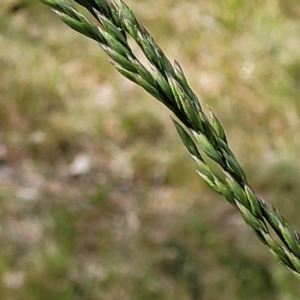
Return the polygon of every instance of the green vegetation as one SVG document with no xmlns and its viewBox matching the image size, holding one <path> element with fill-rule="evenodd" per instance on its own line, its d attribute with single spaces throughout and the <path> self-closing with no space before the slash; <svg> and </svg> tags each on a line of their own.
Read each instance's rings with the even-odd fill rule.
<svg viewBox="0 0 300 300">
<path fill-rule="evenodd" d="M 53 19 L 46 9 L 34 1 L 24 1 L 24 7 L 17 9 L 9 1 L 0 15 L 2 48 L 0 56 L 1 80 L 1 141 L 2 159 L 1 174 L 2 226 L 1 237 L 3 244 L 0 260 L 2 283 L 0 291 L 5 299 L 219 299 L 297 299 L 300 291 L 297 280 L 275 262 L 252 235 L 234 210 L 206 187 L 193 172 L 194 168 L 168 120 L 166 110 L 146 97 L 145 93 L 115 74 L 95 44 L 84 39 Z M 245 170 L 254 189 L 267 200 L 277 206 L 295 227 L 299 227 L 298 208 L 298 152 L 299 106 L 297 102 L 300 52 L 298 34 L 300 25 L 295 18 L 299 4 L 292 1 L 281 3 L 276 1 L 243 3 L 236 1 L 184 2 L 164 1 L 153 11 L 149 0 L 136 4 L 128 2 L 170 58 L 173 53 L 183 66 L 194 89 L 221 119 L 231 145 Z M 81 157 L 88 167 L 81 172 L 74 172 L 74 159 Z"/>
</svg>

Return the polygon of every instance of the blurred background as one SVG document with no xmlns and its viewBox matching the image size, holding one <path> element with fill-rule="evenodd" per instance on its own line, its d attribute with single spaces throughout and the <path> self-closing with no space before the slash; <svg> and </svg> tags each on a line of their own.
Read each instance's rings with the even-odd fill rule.
<svg viewBox="0 0 300 300">
<path fill-rule="evenodd" d="M 174 130 L 168 111 L 138 87 L 121 77 L 112 67 L 98 45 L 69 29 L 46 7 L 36 0 L 2 0 L 0 11 L 0 289 L 0 299 L 45 300 L 148 299 L 175 300 L 254 299 L 294 300 L 300 297 L 300 282 L 279 264 L 246 226 L 237 212 L 222 198 L 208 188 L 195 171 L 195 166 Z M 182 66 L 190 83 L 205 107 L 209 106 L 223 123 L 231 146 L 245 170 L 252 186 L 259 195 L 277 207 L 296 228 L 300 229 L 300 158 L 300 5 L 298 0 L 241 1 L 237 0 L 185 1 L 163 0 L 154 2 L 127 0 L 130 6 L 169 57 L 175 56 Z"/>
</svg>

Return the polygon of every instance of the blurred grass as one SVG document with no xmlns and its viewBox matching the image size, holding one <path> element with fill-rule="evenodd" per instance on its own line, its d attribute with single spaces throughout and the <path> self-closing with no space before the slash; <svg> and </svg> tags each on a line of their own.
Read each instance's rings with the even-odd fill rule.
<svg viewBox="0 0 300 300">
<path fill-rule="evenodd" d="M 173 129 L 166 110 L 138 88 L 116 74 L 97 45 L 68 29 L 45 7 L 36 0 L 5 0 L 0 11 L 0 116 L 0 244 L 0 299 L 181 299 L 275 299 L 291 300 L 300 298 L 299 282 L 276 262 L 246 227 L 236 212 L 197 177 L 192 163 Z M 130 1 L 129 4 L 169 56 L 174 55 L 184 68 L 191 84 L 204 103 L 211 107 L 224 125 L 231 145 L 245 169 L 253 186 L 260 195 L 277 207 L 299 229 L 299 152 L 300 38 L 299 4 L 297 0 L 241 1 L 236 0 L 214 1 L 158 1 L 154 10 L 151 1 Z M 79 156 L 87 158 L 81 171 L 74 171 L 74 165 Z"/>
</svg>

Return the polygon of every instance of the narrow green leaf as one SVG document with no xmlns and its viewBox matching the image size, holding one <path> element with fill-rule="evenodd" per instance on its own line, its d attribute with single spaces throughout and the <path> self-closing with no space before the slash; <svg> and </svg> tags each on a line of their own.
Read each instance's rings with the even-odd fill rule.
<svg viewBox="0 0 300 300">
<path fill-rule="evenodd" d="M 55 14 L 66 24 L 74 30 L 90 38 L 95 40 L 95 35 L 90 33 L 90 31 L 88 30 L 86 30 L 86 26 L 82 26 L 82 24 L 79 20 L 72 17 L 60 11 L 54 9 Z"/>
<path fill-rule="evenodd" d="M 218 192 L 218 189 L 215 184 L 213 180 L 211 180 L 211 178 L 202 173 L 201 173 L 198 169 L 197 172 L 201 178 L 203 178 L 206 183 L 212 188 L 216 191 Z"/>
<path fill-rule="evenodd" d="M 184 144 L 187 148 L 190 154 L 196 157 L 201 160 L 203 160 L 193 140 L 189 134 L 188 134 L 187 130 L 183 128 L 180 124 L 173 119 L 176 129 Z"/>
<path fill-rule="evenodd" d="M 215 178 L 215 177 L 212 171 L 206 162 L 202 159 L 203 160 L 198 161 L 197 166 L 198 164 L 198 171 L 202 174 L 209 178 L 210 180 L 214 182 Z"/>
<path fill-rule="evenodd" d="M 174 69 L 177 79 L 181 84 L 185 84 L 186 85 L 188 84 L 184 73 L 180 65 L 176 59 L 174 57 L 173 60 Z"/>
<path fill-rule="evenodd" d="M 220 194 L 224 196 L 228 201 L 231 204 L 235 207 L 237 206 L 236 201 L 233 194 L 224 183 L 224 182 L 215 176 L 215 181 L 214 181 L 218 189 Z"/>
<path fill-rule="evenodd" d="M 166 96 L 168 100 L 172 99 L 174 98 L 171 87 L 170 86 L 168 82 L 164 76 L 155 68 L 153 68 L 152 73 L 153 76 L 158 85 Z"/>
<path fill-rule="evenodd" d="M 251 207 L 249 202 L 246 196 L 246 194 L 242 187 L 237 182 L 229 173 L 225 172 L 224 173 L 226 177 L 226 180 L 231 191 L 233 193 L 237 200 L 239 202 L 243 205 L 249 210 L 251 210 Z"/>
<path fill-rule="evenodd" d="M 115 39 L 120 43 L 121 43 L 124 48 L 127 49 L 124 51 L 128 52 L 129 48 L 126 37 L 122 32 L 120 28 L 116 27 L 111 21 L 104 16 L 103 15 L 99 15 L 99 19 L 102 25 L 107 32 Z"/>
<path fill-rule="evenodd" d="M 245 185 L 244 188 L 247 198 L 250 204 L 251 212 L 257 216 L 258 218 L 263 219 L 263 216 L 260 205 L 260 201 L 256 196 L 252 190 L 248 185 Z"/>
<path fill-rule="evenodd" d="M 195 134 L 195 137 L 200 146 L 203 150 L 206 155 L 213 160 L 221 165 L 223 165 L 223 161 L 221 156 L 220 155 L 214 148 L 208 139 L 202 134 Z"/>
<path fill-rule="evenodd" d="M 256 217 L 252 212 L 243 205 L 240 203 L 237 204 L 237 205 L 247 223 L 249 224 L 251 228 L 255 229 L 260 232 L 269 233 L 269 231 L 265 223 L 258 219 Z"/>
<path fill-rule="evenodd" d="M 239 164 L 234 156 L 231 156 L 226 153 L 223 152 L 223 156 L 225 157 L 226 163 L 228 167 L 232 172 L 235 176 L 239 177 L 240 180 L 245 183 L 247 182 L 246 180 L 246 176 L 243 170 Z"/>
<path fill-rule="evenodd" d="M 131 63 L 135 69 L 136 71 L 145 81 L 150 82 L 148 83 L 154 87 L 155 87 L 157 83 L 156 82 L 154 78 L 152 73 L 145 67 L 141 64 L 141 63 L 137 58 L 133 56 L 129 56 L 128 59 Z"/>
<path fill-rule="evenodd" d="M 118 52 L 114 50 L 108 46 L 104 45 L 101 45 L 102 48 L 110 58 L 121 66 L 125 69 L 133 73 L 137 73 L 136 69 L 134 67 L 130 61 L 128 59 Z"/>
<path fill-rule="evenodd" d="M 220 139 L 224 141 L 227 145 L 228 144 L 226 136 L 224 129 L 222 125 L 215 115 L 213 113 L 209 107 L 209 109 L 212 121 L 212 125 Z"/>
<path fill-rule="evenodd" d="M 300 248 L 298 243 L 297 245 L 297 239 L 294 230 L 289 226 L 284 226 L 281 224 L 279 224 L 279 228 L 282 233 L 283 236 L 285 241 L 286 241 L 287 245 L 299 259 L 300 259 Z"/>
</svg>

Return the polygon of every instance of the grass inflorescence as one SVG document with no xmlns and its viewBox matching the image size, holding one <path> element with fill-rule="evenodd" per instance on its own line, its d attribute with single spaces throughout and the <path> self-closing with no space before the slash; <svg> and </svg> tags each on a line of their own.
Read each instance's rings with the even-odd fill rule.
<svg viewBox="0 0 300 300">
<path fill-rule="evenodd" d="M 236 205 L 230 205 L 194 172 L 195 166 L 169 117 L 170 111 L 136 84 L 118 74 L 94 41 L 72 31 L 62 22 L 56 20 L 50 8 L 35 0 L 2 0 L 0 12 L 0 95 L 0 198 L 1 202 L 0 299 L 52 299 L 74 300 L 123 299 L 228 299 L 232 300 L 285 299 L 299 299 L 300 288 L 298 279 L 285 268 L 280 267 L 266 249 L 247 227 Z M 149 31 L 170 61 L 173 69 L 181 66 L 172 60 L 172 55 L 180 63 L 190 86 L 199 98 L 202 110 L 211 122 L 209 105 L 226 131 L 226 140 L 242 167 L 255 194 L 273 204 L 298 229 L 300 225 L 299 214 L 299 138 L 300 108 L 299 99 L 300 41 L 299 4 L 297 0 L 243 1 L 193 1 L 164 0 L 155 2 L 148 0 L 141 1 L 125 0 L 139 20 Z M 188 135 L 197 147 L 187 144 L 195 157 L 200 153 L 210 167 L 221 179 L 225 178 L 218 164 L 209 159 L 199 147 L 193 136 Z M 132 37 L 126 33 L 126 38 L 135 56 L 152 73 L 148 60 Z M 95 24 L 100 25 L 81 5 L 70 2 Z M 187 129 L 181 122 L 179 130 Z M 277 234 L 268 226 L 273 237 Z"/>
<path fill-rule="evenodd" d="M 205 114 L 197 97 L 189 85 L 181 67 L 175 59 L 171 63 L 146 29 L 137 19 L 129 7 L 123 2 L 119 0 L 114 1 L 94 0 L 76 2 L 88 9 L 97 20 L 91 21 L 81 13 L 67 0 L 41 0 L 46 4 L 53 8 L 54 12 L 69 26 L 80 33 L 98 42 L 106 54 L 111 58 L 113 66 L 124 76 L 143 88 L 170 109 L 174 116 L 174 121 L 177 131 L 192 157 L 196 161 L 198 174 L 216 191 L 226 198 L 241 214 L 246 222 L 253 230 L 257 236 L 270 250 L 279 261 L 296 275 L 300 275 L 300 236 L 280 213 L 271 205 L 267 203 L 253 191 L 243 170 L 228 144 L 224 129 L 217 117 L 211 111 L 210 120 Z M 128 36 L 131 36 L 140 48 L 149 62 L 150 70 L 145 67 L 136 56 L 132 50 L 128 41 Z M 207 157 L 218 164 L 222 171 L 223 175 L 213 170 L 207 162 Z"/>
</svg>

